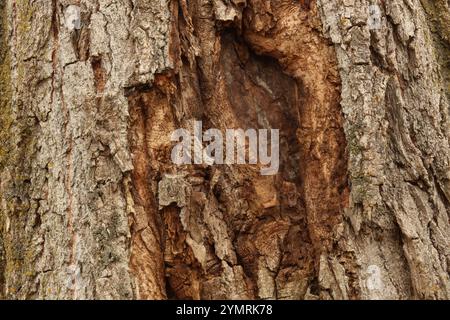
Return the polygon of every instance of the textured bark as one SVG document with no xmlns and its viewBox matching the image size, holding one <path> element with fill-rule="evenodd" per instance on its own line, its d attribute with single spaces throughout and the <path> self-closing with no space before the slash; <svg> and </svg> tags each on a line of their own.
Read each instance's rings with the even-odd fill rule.
<svg viewBox="0 0 450 320">
<path fill-rule="evenodd" d="M 449 99 L 450 95 L 450 11 L 448 0 L 403 0 L 381 1 L 355 0 L 173 0 L 94 0 L 4 0 L 0 5 L 0 299 L 371 299 L 450 299 L 450 145 Z M 205 128 L 280 128 L 280 172 L 274 176 L 261 176 L 257 165 L 174 165 L 171 161 L 171 131 L 191 127 L 194 120 L 202 120 Z M 65 18 L 69 4 L 81 7 L 81 29 L 70 30 Z M 378 4 L 382 13 L 381 28 L 369 28 L 367 21 L 371 4 Z"/>
</svg>

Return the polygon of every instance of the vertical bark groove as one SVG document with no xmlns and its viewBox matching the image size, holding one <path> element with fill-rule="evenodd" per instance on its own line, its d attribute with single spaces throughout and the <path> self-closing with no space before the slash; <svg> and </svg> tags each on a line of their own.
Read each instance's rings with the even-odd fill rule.
<svg viewBox="0 0 450 320">
<path fill-rule="evenodd" d="M 294 4 L 285 5 L 284 10 L 271 12 L 281 21 L 279 28 L 287 27 L 286 35 L 274 29 L 271 38 L 253 30 L 254 8 L 250 5 L 244 10 L 235 11 L 245 20 L 220 20 L 221 11 L 207 2 L 181 3 L 178 11 L 176 6 L 171 11 L 179 13 L 173 27 L 170 52 L 175 68 L 174 72 L 156 75 L 153 88 L 143 93 L 138 86 L 130 102 L 132 112 L 132 127 L 139 126 L 131 140 L 141 141 L 135 149 L 135 168 L 148 167 L 132 181 L 139 181 L 138 176 L 144 177 L 149 184 L 138 182 L 138 188 L 157 190 L 156 194 L 149 193 L 150 202 L 159 201 L 159 212 L 153 203 L 147 210 L 147 216 L 161 217 L 163 224 L 162 246 L 155 240 L 152 248 L 163 247 L 166 279 L 166 291 L 170 298 L 196 299 L 205 298 L 279 298 L 283 299 L 304 298 L 308 288 L 318 278 L 319 258 L 332 248 L 332 235 L 348 202 L 345 144 L 338 101 L 339 85 L 332 47 L 314 31 L 318 23 L 314 4 L 309 4 L 303 9 Z M 209 168 L 200 165 L 181 168 L 170 164 L 171 145 L 167 138 L 172 130 L 180 126 L 190 129 L 193 119 L 203 120 L 205 128 L 280 128 L 284 151 L 281 156 L 281 173 L 275 177 L 260 177 L 251 166 L 235 167 L 221 166 Z M 297 28 L 303 31 L 295 47 L 283 49 L 282 38 Z M 153 259 L 142 254 L 131 261 L 136 270 Z M 326 60 L 332 64 L 326 68 L 307 60 L 316 55 L 318 50 L 322 55 L 316 57 L 317 61 Z M 144 273 L 154 277 L 158 268 L 148 268 Z M 296 15 L 303 17 L 295 25 L 289 21 Z"/>
<path fill-rule="evenodd" d="M 449 265 L 450 203 L 449 46 L 448 1 L 408 0 L 391 1 L 371 0 L 166 0 L 158 1 L 52 0 L 44 1 L 4 0 L 0 6 L 0 298 L 124 299 L 444 299 L 450 296 Z M 171 161 L 171 131 L 182 127 L 191 130 L 194 120 L 202 120 L 204 128 L 280 129 L 280 170 L 276 176 L 261 176 L 259 165 L 174 165 Z M 80 8 L 79 29 L 66 20 L 69 5 Z M 380 7 L 380 26 L 369 24 L 369 5 Z"/>
</svg>

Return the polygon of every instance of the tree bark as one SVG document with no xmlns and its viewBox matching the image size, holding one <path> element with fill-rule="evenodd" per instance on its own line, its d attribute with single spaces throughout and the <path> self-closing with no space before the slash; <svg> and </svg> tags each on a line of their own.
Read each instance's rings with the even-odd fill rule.
<svg viewBox="0 0 450 320">
<path fill-rule="evenodd" d="M 446 0 L 268 0 L 131 0 L 127 1 L 91 0 L 7 0 L 0 2 L 0 298 L 13 299 L 450 299 L 450 107 L 450 3 Z M 202 120 L 204 128 L 280 129 L 280 172 L 273 176 L 262 176 L 256 165 L 173 165 L 171 131 L 180 128 L 191 129 L 194 120 Z M 381 9 L 381 24 L 374 29 L 368 21 L 371 4 Z M 80 9 L 80 28 L 72 28 L 68 16 L 70 5 Z"/>
</svg>

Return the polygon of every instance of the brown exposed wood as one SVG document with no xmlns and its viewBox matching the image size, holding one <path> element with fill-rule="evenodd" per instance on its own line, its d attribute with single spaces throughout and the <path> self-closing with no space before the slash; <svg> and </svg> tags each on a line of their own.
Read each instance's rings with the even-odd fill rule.
<svg viewBox="0 0 450 320">
<path fill-rule="evenodd" d="M 19 299 L 449 299 L 450 169 L 448 78 L 449 1 L 258 0 L 122 1 L 111 4 L 96 0 L 37 2 L 4 0 L 0 7 L 0 298 Z M 180 127 L 192 131 L 194 121 L 202 121 L 203 129 L 280 129 L 280 167 L 277 175 L 261 176 L 261 165 L 173 164 L 171 133 Z M 379 8 L 379 25 L 370 25 L 371 4 Z M 69 5 L 78 6 L 80 17 L 67 17 Z M 81 20 L 76 29 L 70 19 Z"/>
</svg>

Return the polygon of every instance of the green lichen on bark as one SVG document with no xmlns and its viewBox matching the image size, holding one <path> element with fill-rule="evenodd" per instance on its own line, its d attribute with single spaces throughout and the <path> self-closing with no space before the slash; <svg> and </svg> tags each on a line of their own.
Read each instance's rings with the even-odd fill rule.
<svg viewBox="0 0 450 320">
<path fill-rule="evenodd" d="M 1 2 L 0 5 L 0 171 L 3 167 L 8 153 L 9 146 L 8 139 L 8 132 L 12 123 L 11 106 L 10 108 L 11 100 L 11 91 L 10 60 L 7 48 L 7 28 L 5 2 Z M 2 233 L 0 232 L 0 300 L 4 297 L 5 276 L 4 276 L 6 263 Z M 3 229 L 4 212 L 0 211 L 0 231 Z"/>
<path fill-rule="evenodd" d="M 13 119 L 11 107 L 11 95 L 12 97 L 11 84 L 10 59 L 8 48 L 8 36 L 7 23 L 6 4 L 2 1 L 0 4 L 0 169 L 3 168 L 7 160 L 10 149 L 11 148 L 9 138 L 9 131 L 12 125 Z"/>
<path fill-rule="evenodd" d="M 445 91 L 450 102 L 450 6 L 447 0 L 420 0 L 425 10 L 433 37 L 434 45 L 436 49 L 437 59 L 441 67 L 441 72 L 446 85 Z"/>
<path fill-rule="evenodd" d="M 21 0 L 16 3 L 16 7 L 18 11 L 17 13 L 18 15 L 18 23 L 17 30 L 19 34 L 24 34 L 29 32 L 31 28 L 31 19 L 32 21 L 34 11 L 33 7 L 28 0 Z"/>
<path fill-rule="evenodd" d="M 34 276 L 34 255 L 35 249 L 31 244 L 33 231 L 30 227 L 30 223 L 33 212 L 30 203 L 30 196 L 32 165 L 36 148 L 37 135 L 35 131 L 36 125 L 33 115 L 33 110 L 29 97 L 26 93 L 30 84 L 28 76 L 34 75 L 26 61 L 31 26 L 32 14 L 32 5 L 27 1 L 17 1 L 16 6 L 16 27 L 14 35 L 10 31 L 10 25 L 8 8 L 5 2 L 0 3 L 0 148 L 0 169 L 2 184 L 0 195 L 1 204 L 0 215 L 0 298 L 24 298 L 33 296 L 28 287 L 23 285 Z M 11 70 L 14 59 L 17 72 L 15 77 Z M 15 41 L 10 41 L 13 36 Z M 14 48 L 11 47 L 14 42 Z"/>
</svg>

